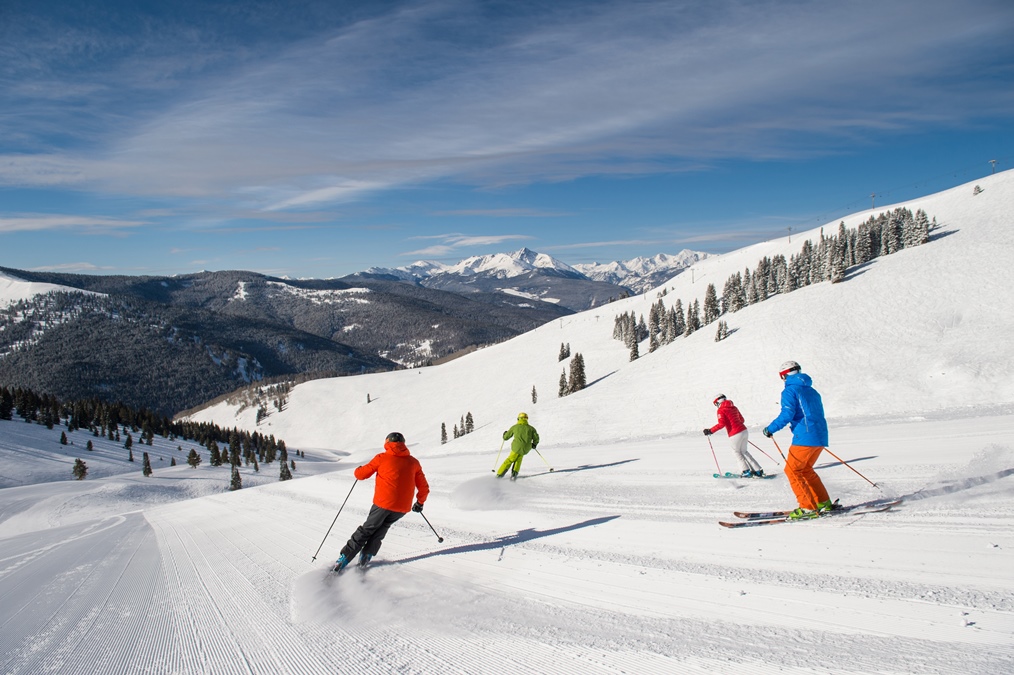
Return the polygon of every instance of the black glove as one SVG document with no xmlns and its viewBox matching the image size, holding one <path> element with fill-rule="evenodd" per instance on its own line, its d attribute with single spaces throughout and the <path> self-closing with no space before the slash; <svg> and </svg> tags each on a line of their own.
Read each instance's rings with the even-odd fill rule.
<svg viewBox="0 0 1014 675">
<path fill-rule="evenodd" d="M 536 450 L 537 448 L 537 444 L 533 444 L 532 447 L 533 450 Z"/>
<path fill-rule="evenodd" d="M 706 428 L 702 431 L 705 436 L 709 436 L 713 434 L 713 433 L 710 428 Z"/>
<path fill-rule="evenodd" d="M 767 437 L 770 438 L 772 437 L 772 434 L 766 426 L 762 430 L 762 434 Z"/>
<path fill-rule="evenodd" d="M 412 511 L 419 513 L 422 513 L 423 509 L 423 504 L 417 502 L 416 501 L 412 507 Z"/>
</svg>

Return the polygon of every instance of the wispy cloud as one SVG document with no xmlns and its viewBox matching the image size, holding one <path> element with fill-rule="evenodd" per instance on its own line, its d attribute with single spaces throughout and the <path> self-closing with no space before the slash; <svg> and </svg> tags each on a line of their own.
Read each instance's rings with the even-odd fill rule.
<svg viewBox="0 0 1014 675">
<path fill-rule="evenodd" d="M 442 234 L 416 237 L 410 238 L 416 240 L 438 240 L 442 243 L 415 250 L 402 253 L 401 256 L 430 257 L 443 257 L 448 256 L 461 249 L 471 247 L 480 247 L 497 245 L 507 241 L 511 241 L 531 239 L 530 235 L 517 234 L 487 235 Z"/>
<path fill-rule="evenodd" d="M 48 68 L 43 85 L 29 87 L 30 64 L 19 59 L 17 87 L 19 130 L 34 151 L 0 154 L 0 185 L 75 185 L 117 194 L 224 198 L 247 209 L 277 212 L 361 200 L 393 188 L 446 180 L 481 186 L 569 179 L 586 175 L 671 172 L 719 158 L 770 159 L 839 151 L 885 130 L 914 132 L 1010 112 L 1014 90 L 996 84 L 997 73 L 978 68 L 984 52 L 1013 55 L 1014 4 L 982 1 L 974 9 L 946 0 L 844 3 L 722 0 L 674 2 L 667 0 L 613 3 L 559 2 L 501 15 L 466 0 L 403 3 L 348 22 L 335 21 L 314 35 L 303 26 L 294 42 L 257 52 L 215 39 L 214 26 L 171 26 L 149 51 L 134 43 L 120 52 L 104 44 L 114 36 L 73 33 L 48 58 L 68 60 L 89 49 L 105 55 L 104 68 L 67 99 L 59 90 L 78 81 L 76 68 Z M 162 82 L 157 105 L 145 103 L 153 82 Z M 460 210 L 446 214 L 497 216 L 498 212 Z M 62 149 L 46 139 L 69 136 Z M 502 217 L 536 217 L 522 210 Z M 139 123 L 124 124 L 124 110 Z M 16 53 L 16 43 L 0 55 Z"/>
<path fill-rule="evenodd" d="M 22 232 L 56 230 L 73 230 L 80 233 L 95 234 L 122 233 L 126 230 L 146 225 L 147 221 L 85 216 L 38 214 L 26 214 L 13 217 L 0 217 L 0 233 Z"/>
<path fill-rule="evenodd" d="M 502 208 L 498 209 L 465 209 L 442 211 L 435 212 L 434 215 L 439 216 L 486 217 L 491 218 L 551 218 L 572 216 L 574 213 L 526 208 Z"/>
<path fill-rule="evenodd" d="M 65 272 L 102 272 L 111 270 L 116 268 L 105 266 L 101 266 L 86 262 L 79 262 L 75 263 L 67 263 L 54 265 L 35 267 L 32 271 Z"/>
</svg>

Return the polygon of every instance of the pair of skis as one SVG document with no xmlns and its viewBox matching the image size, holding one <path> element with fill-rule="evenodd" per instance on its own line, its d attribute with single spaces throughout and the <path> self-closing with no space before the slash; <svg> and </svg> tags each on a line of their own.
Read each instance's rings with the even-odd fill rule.
<svg viewBox="0 0 1014 675">
<path fill-rule="evenodd" d="M 729 528 L 737 528 L 763 526 L 789 522 L 802 522 L 847 514 L 860 515 L 886 511 L 901 503 L 901 499 L 846 506 L 840 506 L 815 518 L 795 520 L 790 518 L 791 510 L 762 512 L 734 512 L 735 517 L 742 519 L 730 522 L 720 521 L 721 526 Z"/>
<path fill-rule="evenodd" d="M 719 479 L 770 479 L 775 478 L 778 474 L 766 474 L 762 476 L 746 476 L 739 474 L 728 472 L 723 473 L 725 474 L 714 473 L 712 477 Z"/>
</svg>

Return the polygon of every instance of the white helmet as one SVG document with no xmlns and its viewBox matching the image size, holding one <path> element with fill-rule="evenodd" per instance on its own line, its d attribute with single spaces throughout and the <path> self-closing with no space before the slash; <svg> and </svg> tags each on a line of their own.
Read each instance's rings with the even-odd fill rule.
<svg viewBox="0 0 1014 675">
<path fill-rule="evenodd" d="M 800 365 L 796 362 L 791 360 L 783 363 L 780 367 L 779 371 L 779 375 L 783 380 L 791 373 L 800 371 L 801 369 Z"/>
</svg>

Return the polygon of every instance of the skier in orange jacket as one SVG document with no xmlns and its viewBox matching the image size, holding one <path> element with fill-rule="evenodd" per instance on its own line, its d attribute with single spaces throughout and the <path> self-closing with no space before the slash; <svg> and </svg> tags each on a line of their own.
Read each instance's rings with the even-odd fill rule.
<svg viewBox="0 0 1014 675">
<path fill-rule="evenodd" d="M 377 454 L 370 462 L 355 469 L 354 474 L 358 480 L 365 480 L 376 474 L 375 490 L 373 504 L 366 520 L 350 537 L 334 566 L 334 571 L 341 572 L 356 554 L 360 553 L 359 565 L 364 568 L 377 553 L 390 527 L 410 510 L 421 513 L 429 492 L 429 486 L 418 460 L 410 455 L 403 434 L 393 431 L 385 440 L 385 452 Z"/>
</svg>

